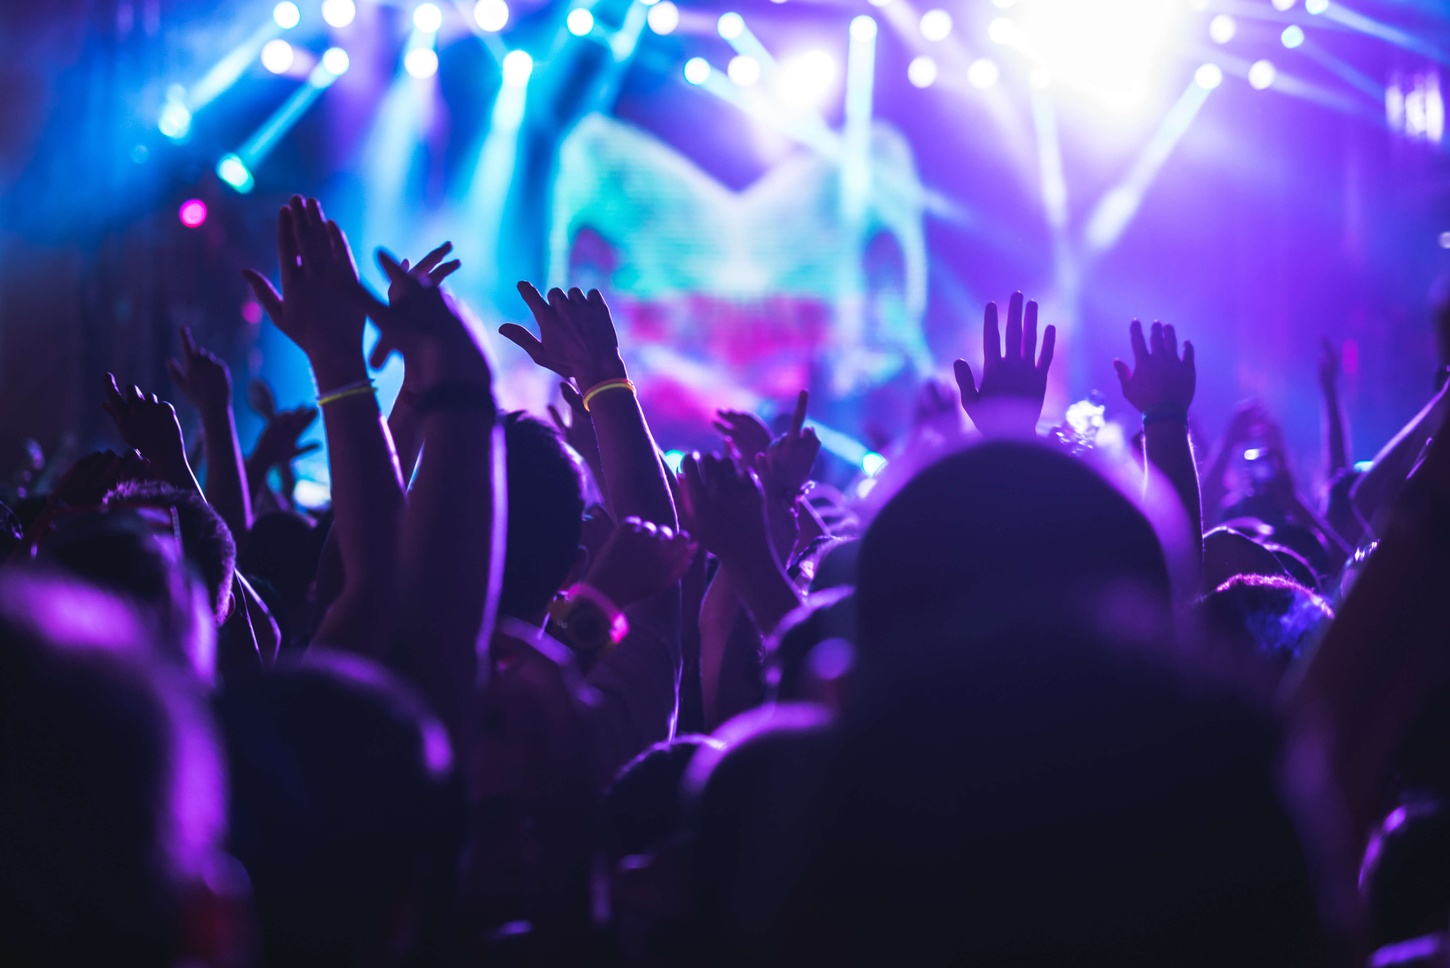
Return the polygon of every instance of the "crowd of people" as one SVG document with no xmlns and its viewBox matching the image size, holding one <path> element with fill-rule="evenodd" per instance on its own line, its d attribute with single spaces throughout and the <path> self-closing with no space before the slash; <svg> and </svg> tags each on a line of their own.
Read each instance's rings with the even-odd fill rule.
<svg viewBox="0 0 1450 968">
<path fill-rule="evenodd" d="M 294 196 L 278 215 L 279 287 L 252 269 L 243 273 L 273 323 L 307 355 L 318 405 L 285 411 L 255 394 L 268 423 L 248 457 L 238 441 L 229 368 L 184 331 L 170 380 L 200 416 L 201 439 L 189 447 L 172 403 L 108 375 L 105 404 L 126 447 L 82 457 L 52 484 L 11 495 L 0 584 L 0 959 L 6 965 L 561 965 L 858 964 L 1367 965 L 1450 964 L 1450 609 L 1450 450 L 1443 388 L 1366 469 L 1350 464 L 1334 346 L 1323 347 L 1327 485 L 1321 501 L 1296 485 L 1277 424 L 1258 404 L 1241 407 L 1217 449 L 1193 440 L 1196 353 L 1171 325 L 1131 323 L 1116 376 L 1142 432 L 1116 449 L 1039 428 L 1057 336 L 1020 293 L 985 310 L 981 372 L 956 361 L 957 401 L 928 386 L 917 426 L 845 514 L 811 492 L 820 450 L 804 391 L 773 428 L 755 414 L 721 410 L 719 453 L 689 455 L 676 475 L 655 444 L 602 295 L 518 285 L 538 331 L 508 323 L 500 335 L 563 382 L 552 420 L 500 410 L 479 324 L 439 285 L 459 266 L 446 243 L 414 264 L 377 253 L 391 286 L 382 300 L 362 285 L 345 236 L 314 200 Z M 291 466 L 319 412 L 325 429 L 332 501 L 324 513 L 294 505 Z M 369 372 L 396 351 L 405 361 L 404 387 L 384 414 Z M 363 350 L 366 319 L 382 332 L 370 359 Z"/>
</svg>

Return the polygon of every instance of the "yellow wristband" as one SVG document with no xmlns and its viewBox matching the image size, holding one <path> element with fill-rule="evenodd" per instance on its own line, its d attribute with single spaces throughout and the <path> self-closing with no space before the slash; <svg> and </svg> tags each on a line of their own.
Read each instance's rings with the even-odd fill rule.
<svg viewBox="0 0 1450 968">
<path fill-rule="evenodd" d="M 604 392 L 615 389 L 625 389 L 632 393 L 636 391 L 635 385 L 628 379 L 621 378 L 603 381 L 589 389 L 583 396 L 583 404 L 586 412 L 590 411 L 591 402 L 595 397 Z"/>
<path fill-rule="evenodd" d="M 323 406 L 350 397 L 376 393 L 375 388 L 370 382 L 366 385 L 359 385 L 346 388 L 317 398 L 318 405 Z"/>
</svg>

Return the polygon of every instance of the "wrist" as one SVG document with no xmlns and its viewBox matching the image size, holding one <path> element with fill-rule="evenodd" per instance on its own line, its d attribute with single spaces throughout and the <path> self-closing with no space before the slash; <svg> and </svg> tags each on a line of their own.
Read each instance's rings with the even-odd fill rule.
<svg viewBox="0 0 1450 968">
<path fill-rule="evenodd" d="M 359 353 L 356 359 L 346 358 L 309 356 L 309 360 L 320 395 L 325 395 L 340 387 L 367 381 L 369 376 L 365 362 Z"/>
<path fill-rule="evenodd" d="M 1188 410 L 1187 405 L 1170 402 L 1162 402 L 1143 407 L 1141 412 L 1144 429 L 1161 423 L 1186 426 Z"/>
<path fill-rule="evenodd" d="M 616 354 L 612 359 L 592 362 L 590 366 L 577 369 L 576 376 L 581 392 L 586 392 L 592 387 L 600 383 L 611 380 L 628 379 L 627 369 L 621 358 Z"/>
</svg>

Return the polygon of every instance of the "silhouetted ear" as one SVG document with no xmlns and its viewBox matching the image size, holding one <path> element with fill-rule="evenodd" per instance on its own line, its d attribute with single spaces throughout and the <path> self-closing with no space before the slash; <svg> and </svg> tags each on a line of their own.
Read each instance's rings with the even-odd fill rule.
<svg viewBox="0 0 1450 968">
<path fill-rule="evenodd" d="M 183 889 L 182 934 L 179 964 L 212 968 L 241 968 L 258 964 L 258 934 L 249 877 L 241 864 L 231 855 L 218 851 L 211 860 L 204 874 L 188 883 Z"/>
</svg>

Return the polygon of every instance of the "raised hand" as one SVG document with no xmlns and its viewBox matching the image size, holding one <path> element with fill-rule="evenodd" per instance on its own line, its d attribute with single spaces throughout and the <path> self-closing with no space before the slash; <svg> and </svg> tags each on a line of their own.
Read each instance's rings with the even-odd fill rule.
<svg viewBox="0 0 1450 968">
<path fill-rule="evenodd" d="M 196 343 L 189 327 L 182 327 L 180 331 L 182 346 L 182 359 L 168 359 L 167 366 L 173 383 L 202 414 L 215 414 L 230 406 L 232 389 L 231 374 L 226 364 L 212 352 Z"/>
<path fill-rule="evenodd" d="M 623 378 L 627 375 L 619 353 L 616 329 L 602 295 L 595 289 L 586 294 L 577 288 L 570 289 L 567 294 L 558 288 L 550 290 L 547 300 L 528 282 L 519 282 L 518 288 L 540 329 L 538 338 L 519 324 L 508 323 L 500 327 L 499 333 L 523 349 L 535 363 L 554 372 L 565 379 L 573 379 L 582 391 L 605 380 Z"/>
<path fill-rule="evenodd" d="M 1341 354 L 1339 348 L 1326 337 L 1321 339 L 1318 367 L 1318 376 L 1321 387 L 1327 392 L 1332 392 L 1337 389 L 1339 376 L 1341 371 Z"/>
<path fill-rule="evenodd" d="M 153 476 L 148 462 L 133 450 L 120 454 L 108 450 L 85 455 L 66 471 L 52 489 L 51 500 L 72 507 L 89 507 L 99 505 L 106 494 L 122 482 L 148 480 Z"/>
<path fill-rule="evenodd" d="M 275 411 L 267 421 L 254 446 L 248 462 L 265 471 L 278 467 L 286 467 L 298 458 L 319 449 L 321 445 L 316 442 L 301 444 L 299 439 L 318 416 L 318 409 L 311 406 L 302 406 L 294 409 Z"/>
<path fill-rule="evenodd" d="M 342 230 L 333 221 L 325 219 L 318 200 L 294 195 L 278 214 L 278 244 L 282 289 L 280 295 L 267 279 L 249 268 L 242 273 L 277 327 L 305 352 L 324 391 L 366 375 L 360 353 L 365 313 L 354 293 L 359 284 L 355 262 Z"/>
<path fill-rule="evenodd" d="M 751 412 L 719 409 L 713 426 L 725 439 L 733 454 L 746 466 L 754 466 L 757 460 L 771 446 L 771 435 L 768 427 L 760 417 Z"/>
<path fill-rule="evenodd" d="M 813 429 L 803 427 L 809 395 L 807 390 L 801 390 L 788 432 L 772 442 L 753 464 L 768 496 L 793 501 L 808 481 L 821 445 Z"/>
<path fill-rule="evenodd" d="M 134 385 L 123 391 L 112 374 L 107 374 L 103 407 L 112 417 L 124 441 L 155 467 L 164 480 L 179 486 L 196 487 L 186 456 L 184 439 L 174 407 L 154 394 L 147 395 Z"/>
<path fill-rule="evenodd" d="M 1182 417 L 1192 402 L 1196 387 L 1195 353 L 1192 343 L 1185 340 L 1180 358 L 1175 327 L 1156 322 L 1152 325 L 1150 341 L 1145 340 L 1141 323 L 1135 319 L 1130 326 L 1130 335 L 1134 356 L 1134 364 L 1132 370 L 1121 360 L 1113 361 L 1115 370 L 1127 402 L 1146 416 L 1160 411 L 1172 411 Z"/>
<path fill-rule="evenodd" d="M 1000 335 L 997 304 L 988 303 L 984 317 L 984 363 L 980 386 L 967 361 L 959 359 L 954 364 L 962 405 L 980 432 L 987 436 L 1028 436 L 1032 434 L 1041 415 L 1056 338 L 1056 327 L 1049 324 L 1043 332 L 1040 356 L 1038 350 L 1037 304 L 1033 301 L 1024 302 L 1020 291 L 1010 298 L 1004 350 Z"/>
<path fill-rule="evenodd" d="M 631 517 L 626 519 L 614 529 L 590 565 L 583 581 L 598 590 L 619 608 L 654 597 L 677 584 L 694 558 L 698 547 L 688 534 Z"/>
<path fill-rule="evenodd" d="M 446 262 L 442 261 L 452 250 L 452 242 L 445 242 L 428 253 L 415 265 L 411 266 L 408 259 L 401 260 L 398 267 L 405 273 L 421 272 L 426 275 L 433 285 L 437 286 L 461 267 L 461 261 L 456 259 Z M 402 346 L 395 345 L 392 339 L 382 334 L 369 355 L 369 366 L 374 369 L 381 369 L 390 354 L 396 351 L 404 354 Z M 397 282 L 390 281 L 388 292 L 388 304 L 395 307 L 405 292 Z M 415 391 L 420 389 L 414 369 L 404 369 L 404 389 Z"/>
<path fill-rule="evenodd" d="M 601 474 L 600 454 L 591 416 L 584 406 L 583 398 L 578 389 L 569 381 L 561 381 L 560 390 L 568 411 L 568 420 L 553 403 L 547 406 L 551 419 L 567 444 L 583 458 L 596 478 L 596 484 Z"/>
<path fill-rule="evenodd" d="M 690 522 L 695 538 L 720 559 L 737 567 L 747 566 L 763 554 L 773 556 L 768 536 L 764 495 L 758 478 L 754 472 L 730 458 L 696 454 L 685 458 L 682 468 L 682 494 L 686 508 L 686 519 Z"/>
</svg>

